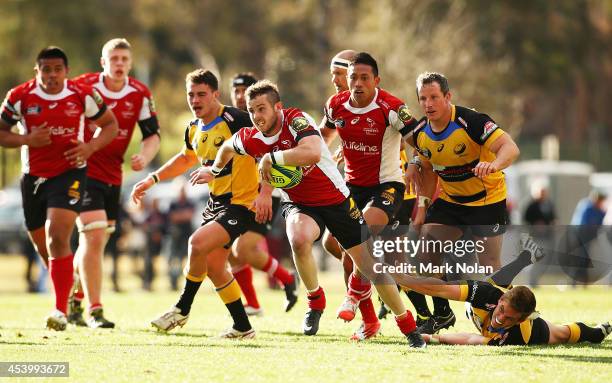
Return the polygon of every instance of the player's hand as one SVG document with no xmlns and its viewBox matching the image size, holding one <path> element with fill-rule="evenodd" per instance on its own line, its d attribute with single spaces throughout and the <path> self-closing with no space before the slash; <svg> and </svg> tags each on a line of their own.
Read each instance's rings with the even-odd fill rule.
<svg viewBox="0 0 612 383">
<path fill-rule="evenodd" d="M 149 188 L 154 185 L 154 180 L 149 176 L 136 184 L 133 188 L 130 197 L 133 202 L 138 205 L 139 204 Z"/>
<path fill-rule="evenodd" d="M 258 166 L 259 171 L 261 179 L 269 184 L 271 180 L 271 175 L 272 161 L 270 153 L 266 153 L 261 159 Z"/>
<path fill-rule="evenodd" d="M 414 164 L 408 164 L 405 173 L 405 179 L 407 187 L 409 187 L 414 191 L 418 193 L 420 191 L 423 184 L 423 177 L 418 165 Z"/>
<path fill-rule="evenodd" d="M 255 218 L 256 222 L 264 224 L 271 221 L 273 215 L 272 208 L 272 198 L 270 193 L 264 193 L 260 192 L 256 198 L 253 203 L 253 207 L 255 208 L 256 212 Z"/>
<path fill-rule="evenodd" d="M 147 164 L 143 155 L 141 154 L 135 154 L 131 156 L 131 169 L 135 171 L 139 171 L 144 169 L 145 168 Z"/>
<path fill-rule="evenodd" d="M 70 142 L 76 146 L 64 152 L 64 155 L 69 162 L 73 166 L 82 166 L 89 157 L 93 154 L 94 150 L 89 144 L 75 139 L 71 139 Z"/>
<path fill-rule="evenodd" d="M 344 160 L 342 145 L 339 145 L 335 151 L 332 157 L 334 161 L 335 161 L 337 165 L 341 164 Z"/>
<path fill-rule="evenodd" d="M 431 335 L 429 334 L 421 334 L 421 335 L 423 339 L 426 343 L 430 343 L 431 339 Z"/>
<path fill-rule="evenodd" d="M 214 176 L 210 170 L 210 167 L 200 167 L 200 168 L 194 171 L 190 174 L 190 181 L 191 185 L 195 185 L 208 183 L 214 179 Z"/>
<path fill-rule="evenodd" d="M 475 175 L 479 178 L 483 178 L 489 175 L 498 171 L 499 170 L 496 165 L 492 162 L 480 162 L 474 167 L 473 171 Z"/>
<path fill-rule="evenodd" d="M 47 122 L 45 122 L 38 126 L 32 126 L 30 133 L 26 137 L 26 145 L 35 148 L 45 146 L 51 144 L 50 128 L 47 127 Z"/>
</svg>

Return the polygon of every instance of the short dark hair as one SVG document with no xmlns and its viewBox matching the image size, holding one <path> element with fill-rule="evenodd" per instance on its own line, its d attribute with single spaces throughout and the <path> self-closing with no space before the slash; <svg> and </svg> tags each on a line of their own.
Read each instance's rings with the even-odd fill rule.
<svg viewBox="0 0 612 383">
<path fill-rule="evenodd" d="M 277 85 L 268 80 L 261 80 L 248 87 L 246 91 L 246 95 L 247 99 L 251 100 L 261 95 L 265 94 L 272 105 L 273 105 L 280 101 L 280 96 Z"/>
<path fill-rule="evenodd" d="M 68 60 L 67 56 L 64 51 L 60 48 L 56 46 L 48 46 L 40 51 L 37 56 L 36 61 L 37 64 L 40 64 L 40 60 L 46 59 L 50 59 L 59 58 L 63 60 L 65 66 L 68 67 Z"/>
<path fill-rule="evenodd" d="M 243 72 L 236 74 L 232 79 L 232 87 L 241 86 L 245 86 L 247 87 L 252 85 L 256 83 L 257 79 L 253 73 L 249 72 Z"/>
<path fill-rule="evenodd" d="M 209 86 L 213 91 L 218 91 L 218 79 L 211 71 L 200 68 L 191 72 L 186 75 L 186 82 L 196 84 L 205 84 Z"/>
<path fill-rule="evenodd" d="M 503 294 L 502 298 L 506 299 L 513 308 L 520 313 L 523 319 L 526 318 L 534 312 L 536 308 L 536 299 L 534 294 L 528 287 L 524 286 L 516 286 L 509 290 Z"/>
<path fill-rule="evenodd" d="M 417 98 L 419 90 L 426 84 L 438 83 L 443 94 L 446 95 L 450 90 L 447 78 L 443 74 L 435 72 L 425 72 L 420 74 L 417 78 L 416 82 L 416 86 Z"/>
<path fill-rule="evenodd" d="M 358 52 L 353 58 L 350 62 L 349 66 L 353 66 L 357 64 L 362 64 L 370 66 L 372 69 L 374 76 L 378 77 L 378 68 L 376 60 L 368 53 L 366 52 Z"/>
</svg>

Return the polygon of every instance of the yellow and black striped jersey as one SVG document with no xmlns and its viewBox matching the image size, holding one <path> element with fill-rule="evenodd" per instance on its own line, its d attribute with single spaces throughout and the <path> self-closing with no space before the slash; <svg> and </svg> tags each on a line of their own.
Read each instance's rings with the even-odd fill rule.
<svg viewBox="0 0 612 383">
<path fill-rule="evenodd" d="M 228 106 L 222 106 L 217 117 L 207 125 L 199 119 L 194 120 L 189 123 L 184 134 L 184 144 L 182 152 L 185 155 L 195 155 L 202 165 L 209 166 L 213 163 L 219 149 L 224 142 L 232 137 L 232 135 L 242 128 L 252 126 L 248 113 L 236 108 Z M 235 156 L 213 180 L 208 184 L 211 196 L 216 200 L 228 200 L 230 204 L 242 205 L 250 209 L 253 201 L 257 197 L 259 183 L 256 162 L 251 156 Z"/>
<path fill-rule="evenodd" d="M 492 314 L 497 305 L 500 298 L 506 290 L 496 285 L 487 282 L 471 280 L 467 280 L 460 285 L 461 293 L 460 300 L 467 302 L 466 313 L 482 336 L 487 337 L 486 344 L 499 346 L 506 345 L 522 345 L 547 344 L 549 335 L 547 324 L 543 319 L 539 318 L 532 320 L 528 319 L 518 324 L 508 328 L 495 329 L 491 326 Z"/>
<path fill-rule="evenodd" d="M 503 172 L 499 171 L 481 179 L 474 175 L 473 168 L 480 162 L 492 162 L 496 157 L 490 149 L 491 144 L 504 133 L 489 116 L 464 107 L 451 105 L 452 109 L 451 119 L 447 127 L 441 132 L 434 132 L 429 122 L 425 119 L 421 121 L 414 133 L 415 146 L 421 157 L 429 161 L 440 178 L 442 191 L 439 197 L 449 202 L 470 206 L 477 206 L 488 205 L 502 201 L 506 198 L 506 186 Z"/>
</svg>

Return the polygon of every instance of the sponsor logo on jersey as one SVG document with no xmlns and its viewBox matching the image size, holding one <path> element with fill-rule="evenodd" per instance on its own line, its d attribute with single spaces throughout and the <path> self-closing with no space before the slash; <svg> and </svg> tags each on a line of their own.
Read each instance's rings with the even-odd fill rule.
<svg viewBox="0 0 612 383">
<path fill-rule="evenodd" d="M 366 135 L 377 135 L 379 130 L 373 127 L 365 127 L 363 130 Z"/>
<path fill-rule="evenodd" d="M 55 109 L 53 108 L 57 107 L 58 103 L 56 102 L 49 104 L 49 109 Z"/>
<path fill-rule="evenodd" d="M 117 101 L 113 101 L 113 102 L 107 105 L 110 110 L 111 108 L 111 110 L 115 108 L 117 105 Z"/>
<path fill-rule="evenodd" d="M 33 104 L 29 106 L 28 106 L 26 110 L 26 114 L 29 115 L 36 115 L 40 113 L 41 111 L 41 107 L 37 104 Z"/>
<path fill-rule="evenodd" d="M 460 155 L 464 153 L 466 149 L 466 145 L 463 143 L 458 143 L 453 150 L 455 154 Z"/>
<path fill-rule="evenodd" d="M 229 220 L 228 219 L 228 223 L 231 225 L 237 225 L 238 223 L 238 221 L 233 219 Z"/>
<path fill-rule="evenodd" d="M 124 103 L 127 110 L 132 110 L 134 108 L 134 104 L 133 103 L 129 101 L 125 101 Z"/>
<path fill-rule="evenodd" d="M 444 148 L 445 144 L 443 143 L 442 143 L 438 145 L 437 150 L 438 153 L 442 151 Z"/>
<path fill-rule="evenodd" d="M 74 127 L 54 126 L 51 126 L 50 129 L 51 135 L 57 136 L 66 135 L 72 135 L 76 133 L 76 128 Z"/>
<path fill-rule="evenodd" d="M 217 146 L 217 148 L 221 146 L 225 140 L 226 139 L 222 136 L 216 136 L 213 143 L 216 148 Z"/>
<path fill-rule="evenodd" d="M 70 117 L 75 117 L 82 113 L 81 112 L 79 109 L 77 104 L 69 101 L 69 102 L 66 103 L 66 107 L 64 111 L 66 115 Z"/>
<path fill-rule="evenodd" d="M 343 128 L 345 125 L 345 121 L 343 119 L 339 119 L 334 121 L 334 124 L 337 129 Z"/>
<path fill-rule="evenodd" d="M 367 145 L 363 143 L 359 142 L 349 141 L 343 141 L 343 148 L 350 149 L 348 150 L 353 150 L 365 153 L 375 153 L 379 152 L 379 146 L 375 145 Z"/>
<path fill-rule="evenodd" d="M 127 138 L 129 134 L 129 129 L 123 129 L 119 128 L 117 137 L 120 138 Z"/>
<path fill-rule="evenodd" d="M 375 126 L 375 121 L 369 117 L 367 117 L 366 120 L 367 123 L 370 128 L 373 128 L 374 124 Z"/>
<path fill-rule="evenodd" d="M 406 122 L 412 119 L 412 116 L 407 106 L 405 105 L 401 105 L 398 110 L 398 116 L 401 121 L 405 123 Z"/>
<path fill-rule="evenodd" d="M 304 130 L 308 128 L 310 125 L 305 117 L 300 117 L 295 118 L 291 121 L 290 126 L 295 132 L 299 132 Z"/>
<path fill-rule="evenodd" d="M 482 141 L 486 140 L 498 127 L 493 121 L 489 121 L 487 122 L 486 122 L 483 128 L 483 133 L 480 137 Z"/>
<path fill-rule="evenodd" d="M 234 118 L 227 112 L 223 112 L 225 113 L 223 115 L 225 119 L 231 122 L 234 122 Z"/>
<path fill-rule="evenodd" d="M 493 234 L 494 233 L 497 233 L 498 232 L 500 228 L 500 224 L 498 223 L 494 225 L 492 229 Z"/>
<path fill-rule="evenodd" d="M 358 123 L 360 119 L 360 117 L 356 117 L 351 120 L 351 124 L 354 125 Z"/>
</svg>

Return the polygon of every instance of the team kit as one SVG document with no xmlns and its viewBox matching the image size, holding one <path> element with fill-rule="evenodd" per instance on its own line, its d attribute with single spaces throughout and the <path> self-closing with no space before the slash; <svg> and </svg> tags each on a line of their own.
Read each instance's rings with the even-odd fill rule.
<svg viewBox="0 0 612 383">
<path fill-rule="evenodd" d="M 319 123 L 301 109 L 283 105 L 278 85 L 247 72 L 236 74 L 231 83 L 232 106 L 220 103 L 219 78 L 202 67 L 186 74 L 186 98 L 194 119 L 186 122 L 183 146 L 174 156 L 132 187 L 130 199 L 138 205 L 156 183 L 187 174 L 192 185 L 208 185 L 210 195 L 199 227 L 190 235 L 183 288 L 175 304 L 150 322 L 155 330 L 167 332 L 187 324 L 193 302 L 202 283 L 208 278 L 231 316 L 231 325 L 218 336 L 227 339 L 249 339 L 257 336 L 249 317 L 263 314 L 253 283 L 253 267 L 281 284 L 285 293 L 284 312 L 298 307 L 300 284 L 306 291 L 306 310 L 302 325 L 303 336 L 316 336 L 326 305 L 326 295 L 313 254 L 313 245 L 320 240 L 327 252 L 341 262 L 346 296 L 335 314 L 339 320 L 361 322 L 350 339 L 359 342 L 378 336 L 382 319 L 391 314 L 409 347 L 423 349 L 429 344 L 534 345 L 587 342 L 600 344 L 612 331 L 609 322 L 592 327 L 582 322 L 559 325 L 538 317 L 535 294 L 525 286 L 512 286 L 512 279 L 526 267 L 540 261 L 545 253 L 532 237 L 523 234 L 519 252 L 511 263 L 501 265 L 500 252 L 507 223 L 505 169 L 519 157 L 519 147 L 490 116 L 453 103 L 448 78 L 437 72 L 424 72 L 416 78 L 416 94 L 423 118 L 416 119 L 403 101 L 381 87 L 377 61 L 369 53 L 343 50 L 330 61 L 331 82 L 336 91 L 323 105 L 323 119 Z M 161 136 L 154 101 L 148 86 L 129 76 L 132 64 L 132 47 L 126 39 L 116 38 L 104 43 L 100 60 L 102 71 L 69 78 L 68 58 L 61 48 L 53 46 L 42 49 L 35 61 L 35 78 L 9 90 L 0 110 L 0 146 L 21 149 L 23 210 L 30 239 L 50 272 L 56 303 L 45 324 L 50 330 L 65 331 L 69 324 L 100 329 L 116 327 L 105 315 L 101 297 L 104 247 L 118 220 L 124 156 L 137 124 L 143 136 L 139 151 L 128 159 L 132 171 L 144 170 L 159 151 Z M 490 274 L 485 281 L 469 280 L 447 282 L 443 266 L 412 272 L 382 264 L 377 235 L 399 238 L 410 224 L 422 238 L 452 243 L 464 239 L 466 227 L 478 247 L 476 266 Z M 277 210 L 283 215 L 296 272 L 287 269 L 256 244 L 262 241 Z M 457 320 L 448 300 L 466 301 L 466 314 L 476 328 L 471 334 L 446 332 Z M 445 255 L 414 246 L 414 254 L 438 266 Z M 76 224 L 79 234 L 79 246 L 73 254 L 69 239 Z M 338 149 L 332 153 L 328 147 L 338 140 Z M 403 298 L 406 294 L 414 310 L 408 309 Z M 429 307 L 425 295 L 432 296 L 433 308 Z M 373 300 L 377 294 L 378 313 Z"/>
</svg>

